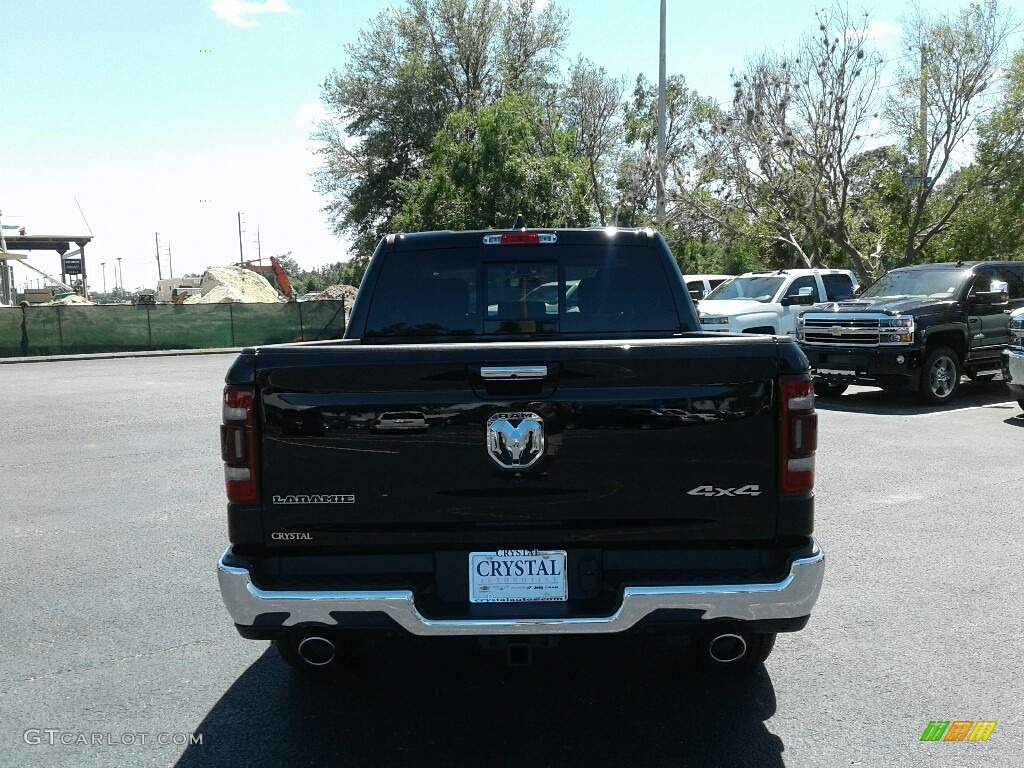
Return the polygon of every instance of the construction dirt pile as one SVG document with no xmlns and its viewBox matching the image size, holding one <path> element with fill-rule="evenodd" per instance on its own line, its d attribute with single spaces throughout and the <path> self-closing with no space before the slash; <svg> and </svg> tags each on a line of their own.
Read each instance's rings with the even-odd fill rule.
<svg viewBox="0 0 1024 768">
<path fill-rule="evenodd" d="M 336 284 L 326 288 L 311 300 L 344 300 L 347 307 L 351 307 L 357 292 L 357 288 L 350 285 Z"/>
<path fill-rule="evenodd" d="M 201 294 L 191 296 L 185 299 L 184 303 L 189 304 L 204 303 L 277 303 L 279 299 L 277 290 L 260 274 L 235 266 L 209 268 L 203 276 L 201 284 Z"/>
<path fill-rule="evenodd" d="M 48 302 L 49 305 L 92 305 L 95 303 L 88 300 L 79 295 L 76 294 L 63 297 L 52 302 Z"/>
</svg>

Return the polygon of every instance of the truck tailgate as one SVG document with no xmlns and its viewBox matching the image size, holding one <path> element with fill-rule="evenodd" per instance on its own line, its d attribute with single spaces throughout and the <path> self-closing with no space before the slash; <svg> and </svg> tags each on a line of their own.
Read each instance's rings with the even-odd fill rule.
<svg viewBox="0 0 1024 768">
<path fill-rule="evenodd" d="M 262 511 L 266 545 L 348 547 L 354 538 L 365 548 L 376 542 L 413 549 L 433 546 L 534 546 L 625 541 L 658 544 L 772 539 L 777 533 L 777 469 L 778 439 L 775 380 L 779 373 L 777 341 L 771 337 L 729 337 L 695 334 L 690 337 L 636 342 L 591 341 L 469 344 L 293 346 L 260 349 L 256 358 L 256 380 L 260 395 Z"/>
</svg>

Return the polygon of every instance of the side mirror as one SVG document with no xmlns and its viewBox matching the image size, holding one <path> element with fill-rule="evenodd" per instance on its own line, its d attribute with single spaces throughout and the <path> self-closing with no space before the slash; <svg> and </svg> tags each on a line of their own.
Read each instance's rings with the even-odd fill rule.
<svg viewBox="0 0 1024 768">
<path fill-rule="evenodd" d="M 813 293 L 813 288 L 801 288 L 799 294 L 786 296 L 781 299 L 781 306 L 787 306 L 797 305 L 808 306 L 816 303 Z"/>
<path fill-rule="evenodd" d="M 989 291 L 981 292 L 975 292 L 970 298 L 970 303 L 980 306 L 994 306 L 1008 303 L 1009 299 L 1008 283 L 1001 281 L 993 281 L 989 287 Z"/>
<path fill-rule="evenodd" d="M 864 286 L 857 285 L 854 289 L 851 295 L 854 299 L 855 298 L 859 297 L 865 290 Z"/>
</svg>

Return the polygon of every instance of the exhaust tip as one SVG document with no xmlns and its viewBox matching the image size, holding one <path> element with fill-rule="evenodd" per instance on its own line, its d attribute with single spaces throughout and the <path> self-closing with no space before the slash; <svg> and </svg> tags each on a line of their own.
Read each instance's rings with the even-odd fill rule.
<svg viewBox="0 0 1024 768">
<path fill-rule="evenodd" d="M 736 634 L 722 634 L 713 638 L 709 644 L 708 650 L 711 658 L 718 663 L 727 664 L 736 662 L 743 658 L 747 649 L 747 645 L 744 639 Z"/>
<path fill-rule="evenodd" d="M 331 664 L 336 656 L 336 648 L 333 642 L 324 637 L 316 636 L 305 637 L 297 646 L 297 653 L 304 663 L 313 667 L 322 667 Z"/>
</svg>

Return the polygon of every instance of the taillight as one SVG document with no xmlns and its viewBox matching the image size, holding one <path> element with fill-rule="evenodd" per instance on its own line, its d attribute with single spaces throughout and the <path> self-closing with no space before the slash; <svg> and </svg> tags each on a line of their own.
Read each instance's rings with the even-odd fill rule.
<svg viewBox="0 0 1024 768">
<path fill-rule="evenodd" d="M 538 233 L 525 232 L 517 233 L 503 233 L 501 239 L 501 244 L 540 244 L 540 239 Z"/>
<path fill-rule="evenodd" d="M 520 245 L 553 244 L 557 242 L 557 234 L 553 233 L 541 233 L 516 231 L 497 234 L 490 234 L 482 236 L 484 245 Z"/>
<path fill-rule="evenodd" d="M 221 452 L 224 465 L 226 491 L 229 502 L 238 503 L 258 503 L 257 455 L 254 426 L 254 408 L 255 392 L 251 386 L 227 386 L 224 391 L 223 404 L 223 423 L 221 427 Z"/>
<path fill-rule="evenodd" d="M 813 382 L 809 374 L 780 377 L 780 485 L 780 493 L 794 495 L 810 493 L 813 489 L 815 470 L 815 455 L 817 444 L 817 416 L 814 406 Z"/>
</svg>

